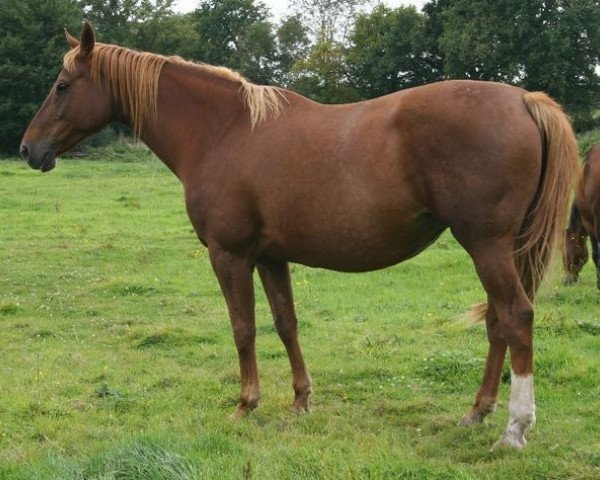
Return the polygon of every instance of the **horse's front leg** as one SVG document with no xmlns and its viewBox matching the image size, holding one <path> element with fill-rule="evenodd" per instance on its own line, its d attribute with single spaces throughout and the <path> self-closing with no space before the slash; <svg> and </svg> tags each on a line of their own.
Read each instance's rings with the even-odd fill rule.
<svg viewBox="0 0 600 480">
<path fill-rule="evenodd" d="M 297 323 L 288 264 L 284 262 L 262 262 L 257 265 L 258 269 L 273 315 L 275 325 L 278 333 L 287 351 L 291 366 L 295 396 L 292 405 L 292 409 L 300 413 L 304 413 L 309 411 L 308 399 L 311 392 L 311 380 L 304 362 L 298 339 Z"/>
<path fill-rule="evenodd" d="M 228 307 L 235 343 L 239 357 L 241 377 L 241 391 L 239 403 L 235 412 L 231 415 L 231 419 L 237 419 L 257 407 L 260 397 L 260 393 L 255 350 L 255 303 L 252 277 L 254 266 L 248 259 L 223 250 L 217 246 L 211 246 L 209 250 L 210 259 L 214 270 L 217 276 Z"/>
</svg>

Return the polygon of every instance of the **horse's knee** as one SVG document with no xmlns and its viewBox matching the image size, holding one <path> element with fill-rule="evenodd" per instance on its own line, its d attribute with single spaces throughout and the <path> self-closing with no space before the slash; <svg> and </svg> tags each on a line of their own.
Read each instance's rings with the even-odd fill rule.
<svg viewBox="0 0 600 480">
<path fill-rule="evenodd" d="M 251 348 L 254 348 L 255 340 L 256 333 L 254 325 L 237 324 L 233 326 L 233 331 L 234 341 L 238 352 L 242 352 L 246 351 Z"/>
<path fill-rule="evenodd" d="M 515 310 L 515 316 L 518 320 L 519 325 L 528 330 L 531 330 L 533 326 L 534 316 L 534 311 L 532 306 L 530 302 L 526 301 L 517 306 Z"/>
<path fill-rule="evenodd" d="M 504 337 L 510 342 L 512 340 L 517 341 L 524 336 L 530 336 L 532 331 L 534 318 L 534 311 L 530 302 L 527 299 L 518 301 L 512 303 L 505 315 L 502 316 L 500 320 L 500 328 Z"/>
<path fill-rule="evenodd" d="M 274 318 L 275 327 L 281 340 L 285 343 L 289 342 L 293 340 L 297 332 L 297 322 L 296 318 L 292 315 L 277 314 Z"/>
</svg>

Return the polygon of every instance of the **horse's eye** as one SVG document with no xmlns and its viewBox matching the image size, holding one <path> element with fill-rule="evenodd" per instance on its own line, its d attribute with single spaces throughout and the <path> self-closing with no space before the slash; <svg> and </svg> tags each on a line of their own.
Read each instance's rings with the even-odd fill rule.
<svg viewBox="0 0 600 480">
<path fill-rule="evenodd" d="M 56 88 L 58 92 L 63 92 L 69 89 L 69 84 L 63 82 L 59 82 L 61 83 L 58 83 Z"/>
</svg>

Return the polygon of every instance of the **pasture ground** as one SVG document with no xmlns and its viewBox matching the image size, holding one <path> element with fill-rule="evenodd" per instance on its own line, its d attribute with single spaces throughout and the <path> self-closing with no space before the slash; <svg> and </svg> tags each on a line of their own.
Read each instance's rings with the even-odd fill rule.
<svg viewBox="0 0 600 480">
<path fill-rule="evenodd" d="M 50 174 L 43 175 L 16 161 L 2 161 L 0 171 L 0 479 L 320 479 L 386 478 L 417 479 L 600 478 L 600 298 L 591 264 L 586 265 L 580 285 L 560 287 L 556 276 L 543 290 L 536 307 L 536 391 L 538 422 L 524 451 L 489 451 L 506 426 L 509 380 L 507 365 L 498 410 L 482 425 L 468 430 L 455 425 L 472 404 L 482 373 L 487 346 L 483 325 L 470 326 L 460 317 L 471 305 L 485 298 L 469 258 L 448 233 L 420 256 L 390 269 L 364 274 L 343 274 L 293 265 L 293 277 L 303 350 L 315 385 L 311 414 L 299 417 L 287 410 L 293 396 L 288 360 L 274 329 L 262 290 L 257 282 L 257 347 L 263 398 L 260 408 L 241 421 L 229 422 L 238 394 L 238 363 L 223 300 L 204 249 L 197 240 L 185 214 L 181 185 L 164 166 L 142 153 L 130 156 L 131 163 L 66 159 Z"/>
</svg>

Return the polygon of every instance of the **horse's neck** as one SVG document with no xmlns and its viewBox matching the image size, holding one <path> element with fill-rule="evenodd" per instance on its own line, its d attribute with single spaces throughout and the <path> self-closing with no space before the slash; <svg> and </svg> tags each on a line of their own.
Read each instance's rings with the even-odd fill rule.
<svg viewBox="0 0 600 480">
<path fill-rule="evenodd" d="M 582 219 L 581 214 L 575 202 L 573 202 L 571 209 L 569 220 L 568 229 L 571 233 L 582 235 L 586 235 L 586 231 Z"/>
<path fill-rule="evenodd" d="M 141 138 L 150 148 L 179 178 L 186 162 L 199 162 L 202 158 L 223 135 L 227 129 L 243 115 L 247 115 L 239 95 L 239 85 L 232 81 L 185 65 L 167 63 L 163 68 L 159 82 L 159 86 L 156 123 L 142 128 Z"/>
</svg>

